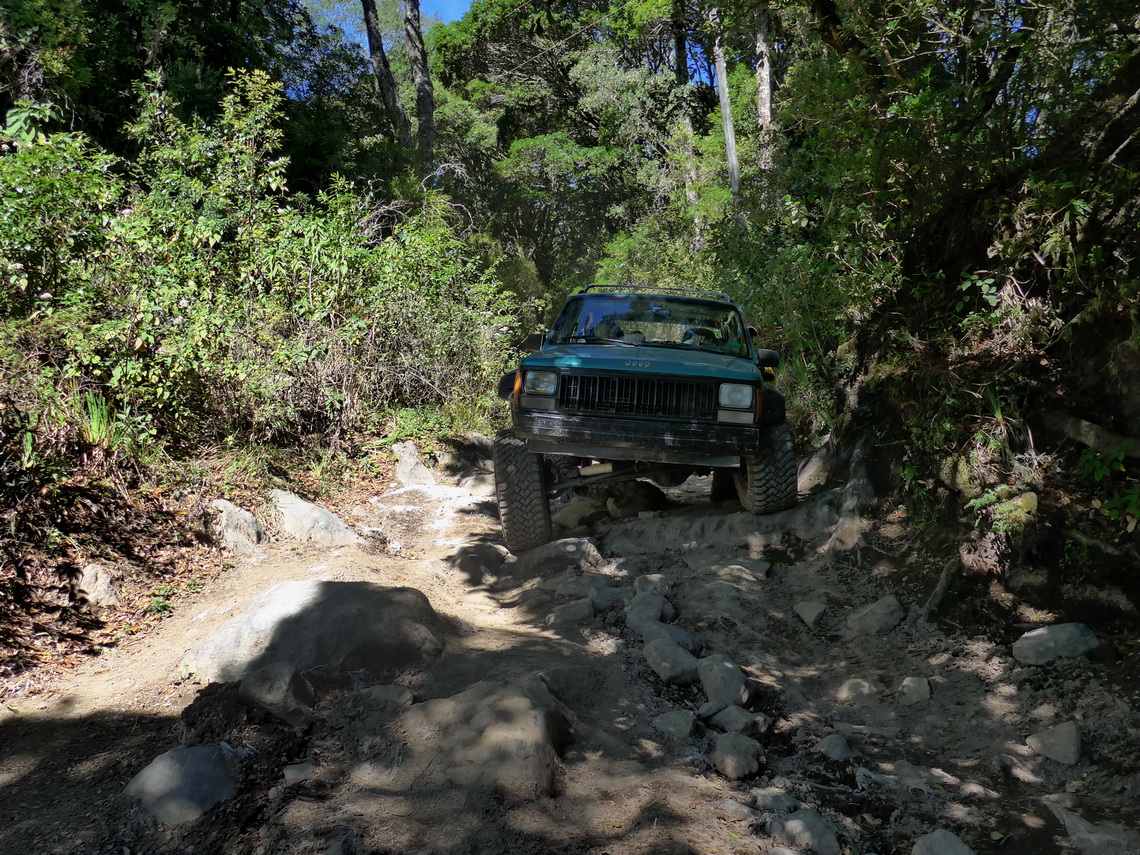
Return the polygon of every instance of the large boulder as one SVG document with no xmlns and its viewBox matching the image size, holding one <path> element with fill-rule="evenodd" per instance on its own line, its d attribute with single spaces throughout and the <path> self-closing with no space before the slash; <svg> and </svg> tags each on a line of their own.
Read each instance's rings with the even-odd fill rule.
<svg viewBox="0 0 1140 855">
<path fill-rule="evenodd" d="M 256 595 L 241 613 L 202 639 L 183 659 L 183 667 L 207 682 L 236 681 L 255 670 L 273 663 L 288 663 L 300 671 L 320 665 L 332 665 L 344 671 L 363 670 L 378 678 L 427 664 L 441 653 L 451 628 L 420 591 L 409 588 L 389 588 L 366 582 L 312 581 L 284 581 Z"/>
<path fill-rule="evenodd" d="M 569 719 L 540 678 L 530 678 L 516 683 L 480 683 L 452 697 L 429 700 L 412 706 L 403 717 L 403 728 L 414 749 L 430 752 L 434 759 L 428 765 L 441 768 L 446 779 L 455 785 L 471 789 L 490 789 L 511 800 L 519 801 L 548 796 L 552 793 L 558 756 L 569 734 Z"/>
</svg>

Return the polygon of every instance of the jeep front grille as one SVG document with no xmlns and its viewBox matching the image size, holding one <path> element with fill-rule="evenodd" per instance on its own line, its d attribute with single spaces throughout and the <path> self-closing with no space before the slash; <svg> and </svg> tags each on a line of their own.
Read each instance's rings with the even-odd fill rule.
<svg viewBox="0 0 1140 855">
<path fill-rule="evenodd" d="M 711 382 L 630 376 L 573 375 L 562 373 L 558 394 L 558 409 L 567 412 L 714 420 L 716 409 L 717 384 Z"/>
</svg>

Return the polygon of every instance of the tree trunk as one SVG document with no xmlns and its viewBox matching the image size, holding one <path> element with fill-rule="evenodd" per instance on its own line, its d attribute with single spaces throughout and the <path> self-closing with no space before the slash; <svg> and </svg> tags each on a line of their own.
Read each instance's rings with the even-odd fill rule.
<svg viewBox="0 0 1140 855">
<path fill-rule="evenodd" d="M 762 133 L 769 131 L 772 123 L 772 102 L 771 45 L 769 28 L 770 20 L 768 11 L 764 9 L 760 14 L 755 43 L 756 61 L 757 109 L 759 126 Z"/>
<path fill-rule="evenodd" d="M 425 165 L 432 168 L 434 159 L 434 91 L 428 68 L 426 52 L 422 35 L 420 8 L 419 0 L 405 0 L 405 13 L 404 18 L 406 47 L 416 91 L 417 145 L 421 157 Z"/>
<path fill-rule="evenodd" d="M 742 205 L 741 170 L 736 144 L 734 125 L 728 86 L 726 62 L 722 40 L 718 7 L 711 6 L 708 15 L 712 32 L 715 69 L 725 143 L 726 157 L 732 196 L 733 210 L 738 223 L 742 228 L 746 226 Z"/>
<path fill-rule="evenodd" d="M 401 104 L 397 87 L 383 47 L 383 40 L 375 0 L 361 0 L 371 62 L 373 68 L 377 90 L 385 107 L 385 111 L 395 132 L 397 143 L 405 147 L 410 147 L 412 143 L 410 124 Z"/>
<path fill-rule="evenodd" d="M 774 159 L 773 155 L 772 84 L 772 43 L 770 33 L 770 14 L 768 8 L 762 5 L 760 9 L 755 42 L 757 98 L 757 114 L 760 133 L 760 168 L 766 172 L 772 170 Z"/>
<path fill-rule="evenodd" d="M 689 103 L 686 97 L 681 116 L 682 150 L 684 165 L 685 199 L 693 213 L 693 237 L 689 248 L 694 252 L 699 252 L 703 247 L 703 225 L 699 214 L 695 213 L 699 195 L 696 187 L 697 179 L 695 164 L 695 155 L 692 143 L 695 136 Z M 673 11 L 672 22 L 674 45 L 674 68 L 676 84 L 679 90 L 685 91 L 689 84 L 688 58 L 686 33 L 685 0 L 673 0 Z"/>
</svg>

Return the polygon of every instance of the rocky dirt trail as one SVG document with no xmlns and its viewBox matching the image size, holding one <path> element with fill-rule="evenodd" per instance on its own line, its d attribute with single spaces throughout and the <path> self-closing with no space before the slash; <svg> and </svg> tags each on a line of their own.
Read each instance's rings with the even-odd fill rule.
<svg viewBox="0 0 1140 855">
<path fill-rule="evenodd" d="M 518 557 L 501 548 L 483 445 L 472 443 L 469 456 L 431 474 L 406 458 L 401 490 L 349 497 L 331 518 L 277 495 L 272 539 L 252 546 L 153 632 L 90 661 L 45 691 L 0 710 L 0 851 L 16 853 L 583 853 L 619 855 L 638 853 L 925 853 L 1139 853 L 1140 717 L 1093 631 L 1070 624 L 1009 643 L 936 621 L 940 572 L 907 550 L 905 526 L 870 513 L 875 501 L 857 455 L 843 478 L 804 494 L 796 509 L 757 519 L 734 504 L 710 505 L 707 478 L 662 493 L 648 484 L 575 500 L 559 508 L 560 540 Z M 230 509 L 235 549 L 257 529 Z"/>
</svg>

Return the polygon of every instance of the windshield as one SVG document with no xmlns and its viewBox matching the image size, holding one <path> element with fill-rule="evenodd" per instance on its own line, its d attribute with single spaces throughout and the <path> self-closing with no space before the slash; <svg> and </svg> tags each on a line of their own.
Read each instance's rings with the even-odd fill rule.
<svg viewBox="0 0 1140 855">
<path fill-rule="evenodd" d="M 600 341 L 614 341 L 628 344 L 688 347 L 696 347 L 747 358 L 749 349 L 739 314 L 732 306 L 699 299 L 653 295 L 586 294 L 569 301 L 555 322 L 547 342 L 553 344 Z"/>
</svg>

